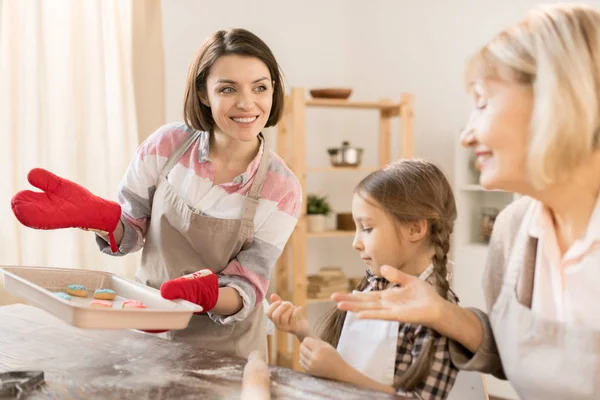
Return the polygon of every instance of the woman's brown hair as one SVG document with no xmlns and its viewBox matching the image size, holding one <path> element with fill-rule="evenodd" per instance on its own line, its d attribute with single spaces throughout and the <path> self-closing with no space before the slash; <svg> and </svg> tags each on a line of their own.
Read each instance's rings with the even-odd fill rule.
<svg viewBox="0 0 600 400">
<path fill-rule="evenodd" d="M 214 33 L 203 43 L 189 69 L 188 74 L 184 99 L 184 119 L 186 124 L 193 129 L 205 131 L 212 131 L 215 123 L 210 108 L 201 102 L 201 96 L 207 98 L 207 91 L 206 82 L 210 69 L 219 57 L 227 55 L 236 55 L 256 58 L 262 61 L 269 69 L 274 89 L 272 106 L 266 127 L 270 127 L 276 125 L 282 115 L 284 103 L 284 90 L 282 73 L 276 59 L 268 46 L 256 35 L 244 29 L 221 30 Z"/>
<path fill-rule="evenodd" d="M 435 252 L 432 258 L 433 272 L 436 290 L 443 298 L 448 299 L 450 290 L 448 281 L 447 256 L 450 246 L 450 238 L 457 214 L 455 201 L 451 186 L 442 171 L 432 163 L 423 160 L 411 159 L 395 162 L 380 170 L 371 173 L 358 184 L 354 193 L 362 197 L 367 201 L 379 207 L 401 224 L 424 220 L 428 222 L 428 239 Z M 406 372 L 395 380 L 394 386 L 407 390 L 411 390 L 425 379 L 429 372 L 434 353 L 434 332 L 429 329 L 428 336 L 418 357 Z M 346 312 L 333 308 L 322 323 L 321 338 L 333 346 L 337 347 L 346 315 Z M 363 278 L 356 288 L 360 292 L 368 286 L 367 278 Z"/>
</svg>

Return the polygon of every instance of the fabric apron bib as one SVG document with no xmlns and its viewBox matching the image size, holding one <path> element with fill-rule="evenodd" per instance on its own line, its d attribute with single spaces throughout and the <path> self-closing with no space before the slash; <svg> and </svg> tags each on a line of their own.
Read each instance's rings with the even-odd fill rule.
<svg viewBox="0 0 600 400">
<path fill-rule="evenodd" d="M 396 321 L 372 320 L 358 320 L 354 312 L 347 312 L 338 344 L 337 350 L 345 361 L 355 369 L 370 378 L 383 384 L 393 386 L 395 375 L 395 364 L 397 352 L 398 338 L 400 323 Z M 419 278 L 426 280 L 432 271 Z"/>
<path fill-rule="evenodd" d="M 506 376 L 521 398 L 526 399 L 600 399 L 600 332 L 582 328 L 570 327 L 562 323 L 541 319 L 518 301 L 516 293 L 518 280 L 520 276 L 523 263 L 515 254 L 525 254 L 526 240 L 514 245 L 522 247 L 513 249 L 507 268 L 507 271 L 500 294 L 490 313 L 491 324 Z M 527 236 L 526 228 L 528 224 L 527 218 L 522 224 L 518 238 Z M 595 303 L 589 307 L 598 307 Z"/>
<path fill-rule="evenodd" d="M 151 218 L 142 253 L 141 265 L 136 274 L 136 280 L 158 289 L 163 282 L 203 269 L 210 269 L 219 274 L 237 254 L 251 245 L 254 234 L 254 218 L 259 200 L 261 190 L 270 162 L 268 142 L 263 137 L 263 154 L 251 187 L 244 200 L 241 219 L 220 219 L 207 216 L 187 204 L 172 187 L 167 178 L 168 174 L 182 156 L 200 138 L 200 132 L 194 132 L 170 156 L 160 174 L 159 182 L 153 198 Z M 265 319 L 263 307 L 258 305 L 245 320 L 227 325 L 218 324 L 205 314 L 194 315 L 186 329 L 168 332 L 162 336 L 172 340 L 186 342 L 200 347 L 246 358 L 254 350 L 260 350 L 265 358 L 267 354 Z"/>
<path fill-rule="evenodd" d="M 345 361 L 355 369 L 363 374 L 380 383 L 392 386 L 394 379 L 399 327 L 399 321 L 367 320 L 358 320 L 354 312 L 347 312 L 338 344 L 337 350 Z"/>
</svg>

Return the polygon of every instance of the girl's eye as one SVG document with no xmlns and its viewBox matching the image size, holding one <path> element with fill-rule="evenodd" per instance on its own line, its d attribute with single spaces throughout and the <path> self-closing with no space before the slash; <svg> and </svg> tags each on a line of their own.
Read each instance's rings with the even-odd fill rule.
<svg viewBox="0 0 600 400">
<path fill-rule="evenodd" d="M 234 88 L 230 87 L 225 87 L 221 89 L 220 88 L 220 93 L 232 93 L 234 90 Z"/>
<path fill-rule="evenodd" d="M 267 87 L 263 85 L 261 85 L 257 87 L 256 90 L 260 92 L 266 91 L 267 89 Z"/>
<path fill-rule="evenodd" d="M 363 228 L 362 231 L 366 233 L 370 233 L 372 230 L 372 228 Z"/>
</svg>

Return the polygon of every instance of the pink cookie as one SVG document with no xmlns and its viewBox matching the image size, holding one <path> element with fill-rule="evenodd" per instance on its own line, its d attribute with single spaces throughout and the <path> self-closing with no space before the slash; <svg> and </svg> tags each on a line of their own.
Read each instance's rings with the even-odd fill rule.
<svg viewBox="0 0 600 400">
<path fill-rule="evenodd" d="M 91 301 L 89 306 L 92 308 L 99 308 L 97 309 L 106 308 L 112 308 L 112 302 L 107 300 L 100 300 L 96 299 Z"/>
<path fill-rule="evenodd" d="M 147 308 L 147 307 L 143 302 L 136 300 L 127 300 L 122 303 L 122 308 Z"/>
</svg>

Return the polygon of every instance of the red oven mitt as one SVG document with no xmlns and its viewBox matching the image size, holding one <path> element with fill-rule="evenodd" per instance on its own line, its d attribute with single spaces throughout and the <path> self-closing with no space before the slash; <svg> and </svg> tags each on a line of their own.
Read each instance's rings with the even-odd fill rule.
<svg viewBox="0 0 600 400">
<path fill-rule="evenodd" d="M 218 276 L 212 271 L 208 269 L 205 269 L 165 282 L 161 285 L 160 290 L 162 297 L 168 300 L 183 299 L 193 303 L 199 305 L 203 308 L 203 313 L 210 311 L 217 303 L 219 291 L 218 280 Z"/>
<path fill-rule="evenodd" d="M 12 211 L 16 217 L 23 225 L 36 229 L 82 228 L 109 232 L 110 248 L 115 253 L 118 249 L 114 236 L 114 232 L 119 222 L 121 214 L 121 207 L 118 203 L 104 199 L 93 194 L 83 187 L 71 181 L 57 176 L 46 170 L 39 168 L 34 168 L 28 174 L 27 179 L 35 187 L 42 190 L 42 192 L 23 190 L 14 195 L 11 202 Z"/>
</svg>

